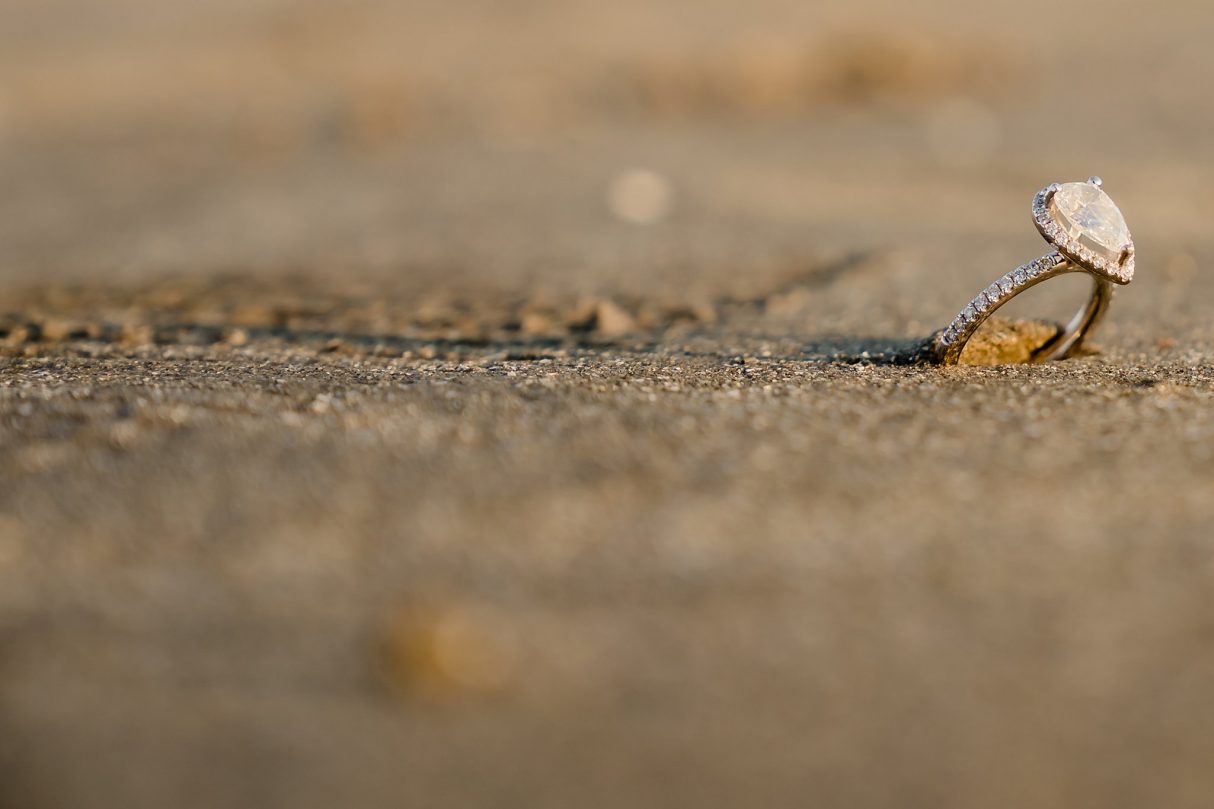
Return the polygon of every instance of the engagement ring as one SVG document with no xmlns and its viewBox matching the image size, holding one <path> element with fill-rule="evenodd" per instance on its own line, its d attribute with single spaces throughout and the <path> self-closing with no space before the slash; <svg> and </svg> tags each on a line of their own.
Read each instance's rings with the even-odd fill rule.
<svg viewBox="0 0 1214 809">
<path fill-rule="evenodd" d="M 1092 277 L 1093 285 L 1090 299 L 1056 335 L 1032 355 L 1029 362 L 1042 362 L 1065 358 L 1074 354 L 1105 313 L 1113 295 L 1113 284 L 1126 285 L 1133 279 L 1135 265 L 1133 241 L 1121 212 L 1102 188 L 1101 178 L 1093 177 L 1086 182 L 1053 184 L 1037 193 L 1033 203 L 1033 216 L 1037 228 L 1054 250 L 1004 275 L 978 294 L 957 316 L 949 326 L 934 336 L 931 343 L 931 353 L 939 364 L 956 365 L 966 344 L 991 314 L 1020 293 L 1048 279 L 1070 272 L 1086 272 Z"/>
</svg>

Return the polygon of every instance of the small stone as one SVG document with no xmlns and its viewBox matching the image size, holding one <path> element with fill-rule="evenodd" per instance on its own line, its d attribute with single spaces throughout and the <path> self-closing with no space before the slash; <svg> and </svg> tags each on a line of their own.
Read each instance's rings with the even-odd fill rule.
<svg viewBox="0 0 1214 809">
<path fill-rule="evenodd" d="M 525 335 L 547 334 L 559 330 L 551 313 L 537 310 L 528 310 L 521 315 L 519 329 Z"/>
<path fill-rule="evenodd" d="M 61 342 L 86 338 L 89 334 L 85 327 L 73 321 L 55 318 L 47 318 L 40 323 L 42 339 L 51 342 Z"/>
<path fill-rule="evenodd" d="M 1027 279 L 1027 276 L 1023 268 L 1019 268 L 1014 271 L 1013 278 L 1014 284 L 1017 286 L 1024 284 Z"/>
<path fill-rule="evenodd" d="M 123 323 L 120 329 L 118 338 L 123 344 L 132 345 L 149 345 L 155 342 L 155 329 L 151 324 L 141 323 Z"/>
<path fill-rule="evenodd" d="M 246 345 L 249 341 L 249 334 L 245 329 L 239 328 L 230 328 L 225 331 L 224 336 L 224 341 L 231 346 L 237 347 Z"/>
<path fill-rule="evenodd" d="M 611 300 L 606 299 L 599 302 L 595 310 L 594 319 L 594 330 L 605 336 L 616 336 L 628 333 L 636 330 L 636 324 L 633 316 Z"/>
<path fill-rule="evenodd" d="M 16 325 L 8 329 L 4 334 L 2 342 L 7 345 L 19 345 L 36 340 L 37 341 L 39 334 L 37 325 Z"/>
<path fill-rule="evenodd" d="M 517 648 L 514 634 L 501 613 L 482 605 L 440 604 L 410 605 L 387 615 L 381 631 L 380 668 L 390 686 L 403 696 L 424 701 L 447 702 L 500 693 L 513 685 L 517 668 Z"/>
<path fill-rule="evenodd" d="M 663 175 L 647 169 L 631 169 L 620 174 L 610 184 L 607 191 L 607 207 L 615 217 L 626 222 L 642 225 L 654 224 L 666 218 L 672 210 L 674 198 L 671 182 Z"/>
</svg>

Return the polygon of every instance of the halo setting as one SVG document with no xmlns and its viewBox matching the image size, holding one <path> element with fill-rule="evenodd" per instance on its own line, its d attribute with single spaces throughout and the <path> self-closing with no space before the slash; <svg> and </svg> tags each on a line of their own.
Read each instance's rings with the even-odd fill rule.
<svg viewBox="0 0 1214 809">
<path fill-rule="evenodd" d="M 1065 256 L 1078 264 L 1119 284 L 1127 284 L 1132 280 L 1135 268 L 1133 240 L 1121 212 L 1100 186 L 1098 177 L 1085 182 L 1053 184 L 1038 193 L 1033 204 L 1034 221 L 1041 234 Z"/>
</svg>

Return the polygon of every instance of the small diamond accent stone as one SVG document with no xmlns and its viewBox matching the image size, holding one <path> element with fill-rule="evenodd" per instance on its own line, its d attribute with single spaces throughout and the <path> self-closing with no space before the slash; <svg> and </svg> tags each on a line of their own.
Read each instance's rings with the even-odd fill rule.
<svg viewBox="0 0 1214 809">
<path fill-rule="evenodd" d="M 1019 268 L 1014 271 L 1013 278 L 1015 285 L 1022 285 L 1027 279 L 1025 272 L 1022 268 Z"/>
<path fill-rule="evenodd" d="M 992 303 L 997 301 L 1001 297 L 1001 292 L 997 282 L 991 285 L 985 292 L 986 296 Z"/>
<path fill-rule="evenodd" d="M 1014 285 L 1011 277 L 1006 276 L 999 281 L 999 286 L 1002 294 L 1010 293 Z"/>
</svg>

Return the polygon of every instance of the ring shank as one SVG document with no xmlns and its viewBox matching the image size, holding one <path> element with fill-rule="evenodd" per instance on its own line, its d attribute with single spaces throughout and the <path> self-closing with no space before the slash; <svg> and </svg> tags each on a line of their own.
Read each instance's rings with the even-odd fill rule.
<svg viewBox="0 0 1214 809">
<path fill-rule="evenodd" d="M 1093 283 L 1091 295 L 1085 304 L 1070 320 L 1053 339 L 1037 350 L 1029 361 L 1037 363 L 1066 358 L 1076 353 L 1089 333 L 1096 327 L 1107 310 L 1113 295 L 1113 283 L 1073 262 L 1055 250 L 1040 258 L 1028 263 L 1005 275 L 979 294 L 957 317 L 948 328 L 934 336 L 932 346 L 937 362 L 943 365 L 956 365 L 968 342 L 988 317 L 1016 296 L 1039 283 L 1059 275 L 1075 272 L 1089 273 Z"/>
<path fill-rule="evenodd" d="M 1033 355 L 1032 362 L 1044 362 L 1067 358 L 1077 352 L 1087 335 L 1093 330 L 1103 317 L 1112 299 L 1114 289 L 1112 283 L 1093 274 L 1089 274 L 1093 285 L 1092 292 L 1086 304 L 1072 318 L 1055 338 L 1040 349 Z M 1075 264 L 1068 262 L 1074 271 L 1082 271 Z"/>
</svg>

